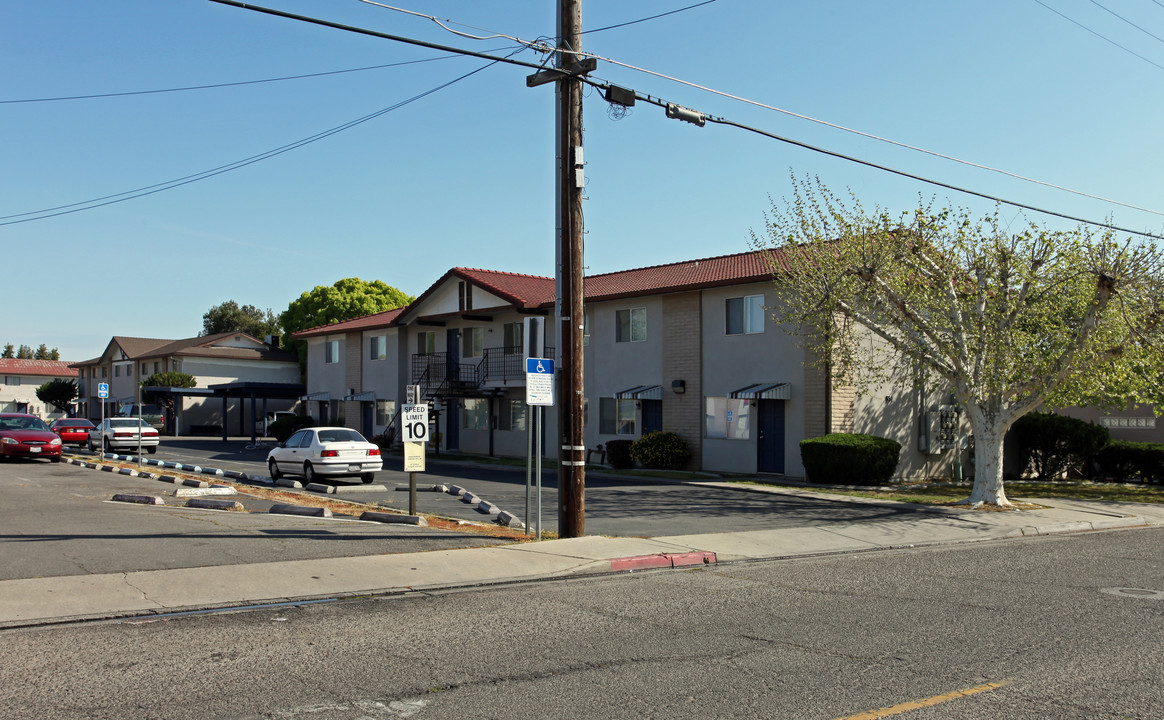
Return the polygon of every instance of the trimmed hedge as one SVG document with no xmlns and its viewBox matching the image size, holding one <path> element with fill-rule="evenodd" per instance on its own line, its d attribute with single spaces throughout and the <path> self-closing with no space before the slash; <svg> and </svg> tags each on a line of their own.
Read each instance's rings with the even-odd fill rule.
<svg viewBox="0 0 1164 720">
<path fill-rule="evenodd" d="M 611 440 L 606 442 L 607 461 L 612 468 L 621 469 L 627 469 L 633 467 L 633 460 L 631 456 L 631 451 L 632 441 L 628 440 Z"/>
<path fill-rule="evenodd" d="M 282 443 L 288 439 L 294 432 L 305 427 L 311 427 L 315 424 L 311 417 L 297 415 L 290 417 L 284 416 L 269 425 L 268 432 L 275 438 L 277 442 Z"/>
<path fill-rule="evenodd" d="M 680 470 L 685 468 L 690 460 L 691 454 L 687 442 L 674 432 L 668 432 L 656 431 L 645 434 L 631 445 L 629 452 L 631 458 L 647 468 L 669 470 Z"/>
<path fill-rule="evenodd" d="M 1105 478 L 1117 482 L 1130 482 L 1139 481 L 1155 483 L 1164 482 L 1164 444 L 1154 443 L 1119 441 L 1113 441 L 1097 453 L 1096 459 L 1100 472 Z"/>
<path fill-rule="evenodd" d="M 880 485 L 889 481 L 897 467 L 902 444 L 893 440 L 870 435 L 834 433 L 822 437 L 806 439 L 800 442 L 802 460 L 808 481 L 820 484 L 863 485 Z"/>
<path fill-rule="evenodd" d="M 1038 480 L 1044 482 L 1057 480 L 1069 474 L 1090 478 L 1095 459 L 1100 450 L 1110 442 L 1110 434 L 1106 428 L 1086 421 L 1050 413 L 1031 413 L 1018 419 L 1009 431 L 1007 449 L 1015 454 L 1015 466 L 1021 476 L 1029 471 Z"/>
</svg>

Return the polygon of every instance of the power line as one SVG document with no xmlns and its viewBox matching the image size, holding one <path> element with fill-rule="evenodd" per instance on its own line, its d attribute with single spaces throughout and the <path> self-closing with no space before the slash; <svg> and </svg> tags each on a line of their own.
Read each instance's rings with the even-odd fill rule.
<svg viewBox="0 0 1164 720">
<path fill-rule="evenodd" d="M 1155 39 L 1161 42 L 1164 42 L 1164 38 L 1159 37 L 1136 23 L 1126 18 L 1100 3 L 1096 0 L 1088 0 L 1093 4 L 1129 25 L 1137 29 Z"/>
<path fill-rule="evenodd" d="M 1062 13 L 1046 4 L 1040 0 L 1033 0 L 1038 4 L 1088 32 L 1096 36 L 1118 48 L 1160 69 L 1164 70 L 1163 66 L 1137 53 Z"/>
<path fill-rule="evenodd" d="M 1164 236 L 1122 227 L 1106 222 L 1101 222 L 1046 209 L 933 179 L 809 144 L 738 122 L 690 110 L 651 96 L 635 92 L 635 98 L 667 110 L 668 116 L 702 125 L 706 122 L 730 126 L 815 152 L 929 184 L 991 201 L 1080 223 L 1159 240 L 1164 240 Z M 605 90 L 609 88 L 609 84 L 597 82 L 584 77 L 585 82 L 594 87 Z"/>
<path fill-rule="evenodd" d="M 1127 203 L 1014 173 L 1003 169 L 974 162 L 862 131 L 726 92 L 588 52 L 575 52 L 553 49 L 554 52 L 565 52 L 579 58 L 592 58 L 734 100 L 874 140 L 960 164 L 1080 196 L 1147 213 L 1164 216 L 1164 212 Z M 510 35 L 496 34 L 485 37 L 472 36 L 450 29 L 435 17 L 368 0 L 358 0 L 365 3 L 408 14 L 422 17 L 432 20 L 450 32 L 474 39 L 491 39 L 495 37 L 503 37 L 542 51 L 546 51 L 542 45 Z M 232 0 L 213 0 L 217 2 L 229 2 Z"/>
<path fill-rule="evenodd" d="M 159 89 L 67 96 L 5 100 L 0 100 L 0 104 L 35 103 L 95 99 L 167 93 L 250 85 L 320 77 L 403 66 L 459 57 L 456 53 L 445 56 L 356 68 L 263 79 Z"/>
<path fill-rule="evenodd" d="M 299 148 L 352 128 L 391 112 L 437 92 L 480 72 L 499 62 L 504 62 L 507 58 L 499 58 L 476 69 L 412 97 L 347 123 L 268 151 L 234 162 L 187 176 L 102 197 L 60 206 L 0 217 L 0 226 L 12 225 L 65 215 L 106 206 L 154 194 L 226 173 Z"/>
</svg>

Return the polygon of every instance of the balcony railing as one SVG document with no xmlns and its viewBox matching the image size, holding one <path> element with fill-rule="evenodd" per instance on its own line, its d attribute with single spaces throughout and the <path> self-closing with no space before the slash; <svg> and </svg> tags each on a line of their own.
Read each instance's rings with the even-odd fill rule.
<svg viewBox="0 0 1164 720">
<path fill-rule="evenodd" d="M 446 352 L 412 355 L 411 373 L 412 383 L 421 386 L 421 392 L 425 397 L 444 396 L 470 396 L 484 392 L 488 383 L 525 378 L 525 369 L 521 347 L 497 347 L 484 349 L 481 359 L 469 358 L 471 362 L 455 361 Z M 546 355 L 552 357 L 556 349 L 547 346 Z"/>
</svg>

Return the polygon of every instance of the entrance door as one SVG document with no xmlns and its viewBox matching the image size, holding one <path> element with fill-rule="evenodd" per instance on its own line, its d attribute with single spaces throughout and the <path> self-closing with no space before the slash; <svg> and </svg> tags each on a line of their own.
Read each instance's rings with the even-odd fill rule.
<svg viewBox="0 0 1164 720">
<path fill-rule="evenodd" d="M 362 424 L 362 432 L 365 437 L 370 440 L 373 436 L 374 430 L 374 412 L 375 402 L 361 402 Z"/>
<path fill-rule="evenodd" d="M 642 424 L 642 434 L 662 431 L 663 425 L 662 400 L 641 400 Z"/>
<path fill-rule="evenodd" d="M 784 412 L 785 400 L 764 400 L 758 401 L 757 416 L 758 439 L 757 448 L 757 472 L 783 474 L 785 470 L 785 421 Z"/>
</svg>

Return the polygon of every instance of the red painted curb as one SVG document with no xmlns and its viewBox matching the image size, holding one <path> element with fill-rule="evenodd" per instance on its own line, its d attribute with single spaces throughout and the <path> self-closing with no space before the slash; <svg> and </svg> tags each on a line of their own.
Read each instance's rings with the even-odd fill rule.
<svg viewBox="0 0 1164 720">
<path fill-rule="evenodd" d="M 666 553 L 611 559 L 611 571 L 620 572 L 654 568 L 693 566 L 716 563 L 716 556 L 714 552 L 693 552 L 672 554 Z"/>
</svg>

